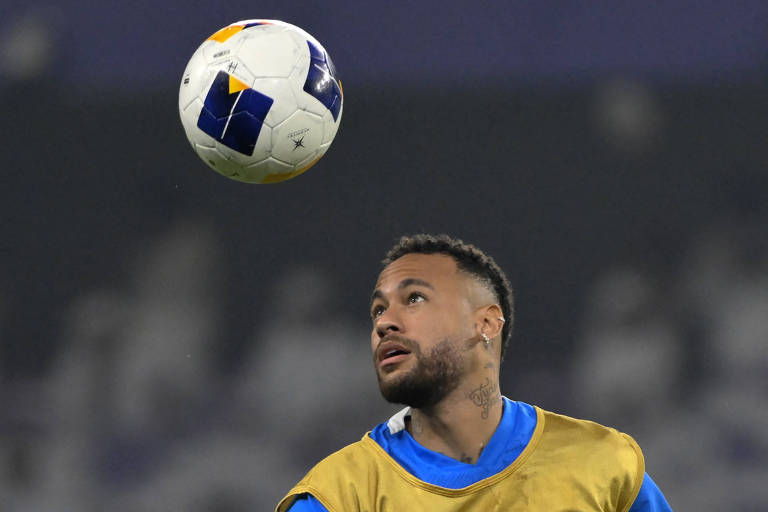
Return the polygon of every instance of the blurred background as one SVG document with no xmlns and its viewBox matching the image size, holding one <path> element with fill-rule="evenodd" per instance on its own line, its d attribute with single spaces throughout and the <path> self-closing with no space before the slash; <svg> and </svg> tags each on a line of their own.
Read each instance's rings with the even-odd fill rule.
<svg viewBox="0 0 768 512">
<path fill-rule="evenodd" d="M 643 3 L 621 1 L 472 3 L 429 0 L 413 4 L 261 1 L 104 3 L 88 7 L 74 2 L 4 0 L 0 13 L 0 140 L 3 164 L 0 184 L 0 507 L 4 511 L 267 511 L 320 458 L 354 440 L 398 409 L 379 398 L 369 353 L 368 301 L 385 252 L 401 233 L 446 232 L 482 247 L 505 268 L 517 293 L 513 341 L 501 374 L 505 396 L 617 427 L 635 437 L 644 449 L 647 468 L 676 510 L 765 511 L 768 507 L 768 150 L 768 4 L 758 0 Z M 320 40 L 332 56 L 345 86 L 342 126 L 328 154 L 309 172 L 287 183 L 249 187 L 210 171 L 189 148 L 177 112 L 178 85 L 187 60 L 204 38 L 232 21 L 269 17 L 300 25 Z"/>
</svg>

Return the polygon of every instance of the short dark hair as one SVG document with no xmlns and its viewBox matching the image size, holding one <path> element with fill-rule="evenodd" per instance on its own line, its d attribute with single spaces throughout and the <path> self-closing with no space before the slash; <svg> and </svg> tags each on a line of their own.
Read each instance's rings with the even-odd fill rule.
<svg viewBox="0 0 768 512">
<path fill-rule="evenodd" d="M 513 300 L 513 293 L 511 285 L 505 274 L 492 257 L 486 254 L 477 247 L 445 234 L 434 235 L 426 234 L 416 234 L 401 237 L 387 253 L 382 263 L 385 267 L 406 254 L 414 253 L 423 254 L 444 254 L 452 257 L 455 261 L 459 270 L 474 276 L 483 284 L 493 291 L 504 316 L 504 322 L 501 338 L 501 359 L 503 360 L 511 335 L 514 317 Z"/>
</svg>

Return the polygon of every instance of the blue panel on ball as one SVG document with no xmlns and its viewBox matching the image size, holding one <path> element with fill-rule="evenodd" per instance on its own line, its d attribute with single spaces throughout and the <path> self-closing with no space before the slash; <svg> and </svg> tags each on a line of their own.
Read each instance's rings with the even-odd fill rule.
<svg viewBox="0 0 768 512">
<path fill-rule="evenodd" d="M 314 44 L 310 41 L 307 41 L 309 49 L 311 59 L 325 62 L 325 57 L 324 53 L 318 46 Z"/>
<path fill-rule="evenodd" d="M 273 99 L 253 89 L 247 89 L 242 92 L 242 96 L 235 108 L 235 112 L 247 111 L 261 122 L 265 119 L 274 101 Z"/>
<path fill-rule="evenodd" d="M 263 123 L 248 112 L 243 111 L 233 114 L 229 119 L 229 123 L 220 140 L 223 144 L 241 153 L 252 156 L 257 139 Z"/>
<path fill-rule="evenodd" d="M 197 127 L 205 133 L 218 140 L 219 140 L 219 135 L 223 133 L 227 120 L 226 116 L 222 118 L 214 116 L 205 106 L 201 110 L 199 116 L 198 115 Z"/>
<path fill-rule="evenodd" d="M 263 122 L 273 103 L 273 99 L 250 88 L 230 93 L 228 73 L 220 71 L 217 75 L 206 96 L 203 107 L 199 115 L 197 125 L 201 130 L 226 146 L 245 155 L 252 156 Z"/>
<path fill-rule="evenodd" d="M 335 70 L 326 57 L 322 50 L 310 41 L 307 41 L 311 58 L 309 69 L 303 90 L 317 99 L 327 108 L 329 109 L 335 121 L 337 120 L 341 107 L 342 99 L 341 92 Z"/>
<path fill-rule="evenodd" d="M 206 109 L 213 115 L 218 118 L 228 116 L 238 95 L 229 94 L 229 75 L 223 71 L 219 71 L 212 84 L 206 96 L 204 104 Z"/>
</svg>

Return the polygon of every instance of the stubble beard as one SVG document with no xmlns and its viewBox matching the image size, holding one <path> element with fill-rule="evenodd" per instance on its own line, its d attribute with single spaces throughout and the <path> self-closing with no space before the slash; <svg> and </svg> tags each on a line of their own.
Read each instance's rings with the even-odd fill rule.
<svg viewBox="0 0 768 512">
<path fill-rule="evenodd" d="M 407 344 L 412 356 L 416 359 L 414 366 L 407 372 L 392 378 L 386 379 L 382 378 L 383 371 L 378 366 L 376 372 L 381 393 L 385 400 L 391 403 L 406 405 L 418 409 L 430 407 L 439 403 L 450 393 L 458 387 L 464 370 L 464 360 L 462 352 L 455 341 L 445 338 L 432 347 L 427 357 L 422 353 L 417 343 L 407 339 Z"/>
</svg>

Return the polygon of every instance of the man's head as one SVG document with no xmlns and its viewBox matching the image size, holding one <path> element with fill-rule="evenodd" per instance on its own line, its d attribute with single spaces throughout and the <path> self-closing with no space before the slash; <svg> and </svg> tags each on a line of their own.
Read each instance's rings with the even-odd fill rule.
<svg viewBox="0 0 768 512">
<path fill-rule="evenodd" d="M 504 274 L 492 259 L 477 248 L 445 235 L 416 235 L 402 238 L 387 254 L 372 297 L 371 312 L 373 322 L 372 345 L 379 384 L 383 395 L 389 401 L 419 407 L 434 405 L 456 388 L 464 377 L 498 367 L 509 339 L 513 317 L 511 288 Z"/>
</svg>

